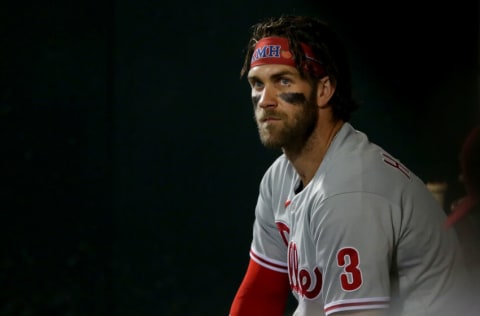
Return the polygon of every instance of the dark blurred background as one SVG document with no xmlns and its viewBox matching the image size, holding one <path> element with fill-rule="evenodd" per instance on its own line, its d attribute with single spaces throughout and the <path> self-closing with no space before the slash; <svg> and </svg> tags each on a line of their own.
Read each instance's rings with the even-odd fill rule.
<svg viewBox="0 0 480 316">
<path fill-rule="evenodd" d="M 3 2 L 0 6 L 0 123 L 1 158 L 0 315 L 128 316 L 133 315 L 226 315 L 247 264 L 253 214 L 259 180 L 278 153 L 264 149 L 258 140 L 247 83 L 238 78 L 250 26 L 262 17 L 287 13 L 317 15 L 337 29 L 350 50 L 354 76 L 355 92 L 363 105 L 351 123 L 397 157 L 424 180 L 445 180 L 455 186 L 458 174 L 457 157 L 464 135 L 479 119 L 479 1 L 461 1 L 426 5 L 411 1 L 393 2 L 301 1 L 171 2 L 111 0 L 107 1 L 79 0 L 58 2 Z"/>
</svg>

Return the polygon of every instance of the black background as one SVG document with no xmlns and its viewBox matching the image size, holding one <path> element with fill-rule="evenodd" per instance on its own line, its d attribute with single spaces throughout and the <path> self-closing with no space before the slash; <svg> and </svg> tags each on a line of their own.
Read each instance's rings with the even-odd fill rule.
<svg viewBox="0 0 480 316">
<path fill-rule="evenodd" d="M 355 93 L 363 104 L 351 123 L 398 158 L 424 180 L 446 180 L 454 184 L 458 173 L 457 154 L 464 136 L 478 119 L 479 29 L 478 1 L 458 1 L 453 4 L 406 2 L 259 1 L 217 2 L 96 1 L 88 0 L 40 3 L 12 2 L 0 5 L 0 118 L 1 164 L 0 315 L 225 315 L 246 268 L 258 183 L 265 169 L 279 153 L 264 149 L 258 141 L 247 83 L 238 77 L 250 25 L 266 16 L 287 13 L 317 15 L 331 24 L 344 39 L 350 51 L 354 75 Z"/>
</svg>

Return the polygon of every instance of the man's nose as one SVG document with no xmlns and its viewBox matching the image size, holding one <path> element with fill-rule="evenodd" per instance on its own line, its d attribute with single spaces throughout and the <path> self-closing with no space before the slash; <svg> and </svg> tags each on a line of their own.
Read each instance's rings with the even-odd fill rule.
<svg viewBox="0 0 480 316">
<path fill-rule="evenodd" d="M 262 91 L 260 92 L 258 106 L 262 107 L 263 108 L 276 106 L 277 102 L 277 94 L 274 88 L 266 85 Z"/>
</svg>

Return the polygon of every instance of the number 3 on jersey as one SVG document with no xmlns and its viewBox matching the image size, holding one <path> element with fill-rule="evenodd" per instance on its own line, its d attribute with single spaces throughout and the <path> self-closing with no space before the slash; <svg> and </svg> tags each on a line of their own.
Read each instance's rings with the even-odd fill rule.
<svg viewBox="0 0 480 316">
<path fill-rule="evenodd" d="M 348 291 L 353 291 L 358 289 L 362 284 L 362 274 L 359 268 L 359 256 L 358 251 L 354 248 L 349 247 L 340 249 L 337 254 L 337 263 L 339 267 L 343 267 L 343 272 L 340 276 L 341 283 L 343 290 Z"/>
</svg>

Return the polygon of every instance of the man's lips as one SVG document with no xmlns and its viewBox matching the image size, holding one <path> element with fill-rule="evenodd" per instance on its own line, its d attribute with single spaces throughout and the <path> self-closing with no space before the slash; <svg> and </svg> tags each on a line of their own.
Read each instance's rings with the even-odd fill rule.
<svg viewBox="0 0 480 316">
<path fill-rule="evenodd" d="M 262 122 L 267 122 L 276 121 L 280 120 L 280 118 L 272 116 L 266 116 L 268 117 L 264 117 L 259 120 Z"/>
</svg>

